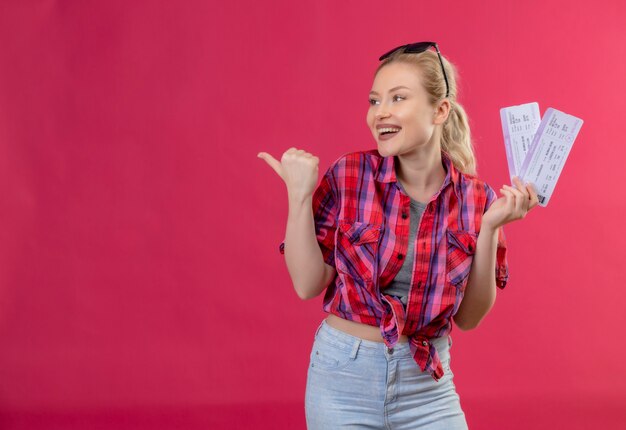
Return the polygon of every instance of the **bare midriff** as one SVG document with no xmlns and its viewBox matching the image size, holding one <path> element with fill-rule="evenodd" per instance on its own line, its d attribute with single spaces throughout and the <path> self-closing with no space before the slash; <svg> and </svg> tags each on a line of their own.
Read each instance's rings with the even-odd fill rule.
<svg viewBox="0 0 626 430">
<path fill-rule="evenodd" d="M 345 332 L 351 335 L 367 340 L 379 342 L 384 342 L 379 327 L 348 320 L 339 317 L 333 314 L 329 314 L 325 320 L 329 326 Z M 398 343 L 404 342 L 408 342 L 408 336 L 402 335 L 398 338 Z"/>
</svg>

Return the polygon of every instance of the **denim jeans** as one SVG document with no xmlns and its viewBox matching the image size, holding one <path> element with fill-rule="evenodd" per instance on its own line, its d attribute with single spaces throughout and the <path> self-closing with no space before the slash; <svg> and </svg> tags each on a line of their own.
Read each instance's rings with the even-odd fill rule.
<svg viewBox="0 0 626 430">
<path fill-rule="evenodd" d="M 451 369 L 448 336 L 432 339 L 443 365 L 445 375 L 437 382 L 427 371 L 422 371 L 412 357 L 408 343 L 399 343 L 390 349 L 383 343 L 362 339 L 332 327 L 323 320 L 315 333 L 306 382 L 305 409 L 307 428 L 311 430 L 356 429 L 467 430 L 467 424 L 454 383 Z"/>
</svg>

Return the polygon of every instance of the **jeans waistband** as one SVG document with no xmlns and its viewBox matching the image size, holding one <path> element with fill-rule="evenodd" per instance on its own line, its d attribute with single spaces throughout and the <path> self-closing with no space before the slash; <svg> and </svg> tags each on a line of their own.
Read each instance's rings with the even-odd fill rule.
<svg viewBox="0 0 626 430">
<path fill-rule="evenodd" d="M 388 349 L 387 345 L 383 342 L 372 341 L 355 336 L 331 326 L 323 319 L 315 333 L 315 338 L 321 338 L 325 341 L 340 347 L 360 349 L 364 352 L 374 353 L 383 353 Z M 437 351 L 441 354 L 451 346 L 451 339 L 448 334 L 442 337 L 432 338 L 431 341 L 437 349 Z M 396 343 L 393 349 L 400 355 L 411 355 L 409 342 Z"/>
</svg>

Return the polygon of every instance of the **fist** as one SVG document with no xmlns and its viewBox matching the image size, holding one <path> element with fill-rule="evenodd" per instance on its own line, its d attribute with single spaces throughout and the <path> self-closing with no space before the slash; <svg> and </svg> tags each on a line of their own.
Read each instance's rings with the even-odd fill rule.
<svg viewBox="0 0 626 430">
<path fill-rule="evenodd" d="M 280 162 L 266 152 L 259 152 L 258 157 L 264 159 L 267 163 L 278 175 L 284 182 L 288 190 L 289 194 L 300 197 L 307 197 L 312 195 L 315 189 L 317 183 L 319 171 L 319 158 L 301 149 L 291 147 L 283 153 Z"/>
</svg>

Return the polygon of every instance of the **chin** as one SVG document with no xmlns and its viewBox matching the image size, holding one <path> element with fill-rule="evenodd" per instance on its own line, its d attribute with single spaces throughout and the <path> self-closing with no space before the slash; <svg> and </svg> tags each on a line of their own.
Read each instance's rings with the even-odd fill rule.
<svg viewBox="0 0 626 430">
<path fill-rule="evenodd" d="M 377 142 L 377 149 L 380 155 L 384 157 L 387 157 L 392 155 L 396 155 L 396 152 L 392 150 L 388 145 L 383 144 L 385 143 Z"/>
<path fill-rule="evenodd" d="M 379 148 L 378 150 L 379 154 L 383 157 L 388 157 L 397 155 L 395 152 L 386 150 L 382 150 Z"/>
</svg>

